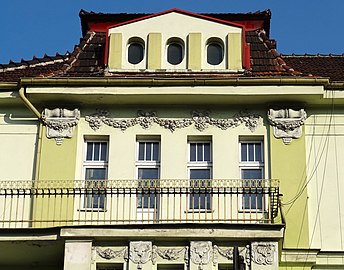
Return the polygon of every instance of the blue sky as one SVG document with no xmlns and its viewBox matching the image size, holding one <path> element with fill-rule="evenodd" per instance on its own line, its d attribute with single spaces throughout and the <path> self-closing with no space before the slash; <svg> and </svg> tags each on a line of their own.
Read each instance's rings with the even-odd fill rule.
<svg viewBox="0 0 344 270">
<path fill-rule="evenodd" d="M 0 23 L 1 27 L 0 50 L 0 63 L 8 63 L 9 60 L 18 61 L 23 57 L 26 61 L 34 56 L 42 57 L 45 53 L 49 55 L 64 54 L 67 50 L 72 51 L 81 36 L 80 20 L 78 16 L 80 9 L 97 12 L 112 13 L 118 13 L 122 12 L 133 13 L 143 12 L 152 13 L 172 8 L 178 8 L 193 12 L 209 12 L 222 13 L 253 12 L 268 9 L 272 10 L 271 37 L 277 40 L 277 48 L 280 53 L 289 54 L 293 53 L 300 54 L 308 53 L 313 54 L 319 53 L 326 54 L 344 54 L 344 39 L 343 20 L 344 0 L 213 0 L 72 0 L 3 0 L 0 6 Z"/>
</svg>

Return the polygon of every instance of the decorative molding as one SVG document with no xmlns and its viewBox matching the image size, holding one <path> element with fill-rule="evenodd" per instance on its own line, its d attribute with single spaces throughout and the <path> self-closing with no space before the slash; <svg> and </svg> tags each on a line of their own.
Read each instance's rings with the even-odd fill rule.
<svg viewBox="0 0 344 270">
<path fill-rule="evenodd" d="M 111 250 L 113 249 L 108 248 L 104 250 L 102 250 L 99 248 L 96 249 L 97 254 L 102 258 L 103 258 L 108 260 L 117 258 L 122 257 L 123 257 L 125 261 L 128 261 L 128 248 L 126 247 L 121 250 L 117 251 Z"/>
<path fill-rule="evenodd" d="M 214 126 L 224 130 L 236 127 L 243 124 L 253 132 L 254 132 L 258 125 L 261 118 L 260 116 L 244 111 L 234 115 L 233 118 L 216 119 L 209 116 L 209 112 L 205 111 L 191 111 L 191 118 L 186 118 L 178 120 L 172 119 L 163 119 L 158 117 L 156 112 L 146 112 L 139 110 L 136 118 L 116 120 L 109 117 L 109 112 L 105 111 L 100 111 L 84 118 L 95 132 L 104 124 L 111 127 L 120 129 L 123 131 L 138 124 L 144 129 L 150 128 L 154 123 L 173 132 L 177 129 L 180 129 L 188 127 L 192 125 L 198 130 L 202 132 L 210 126 Z"/>
<path fill-rule="evenodd" d="M 158 246 L 153 245 L 152 260 L 153 264 L 157 263 L 156 262 L 157 255 L 163 259 L 171 261 L 174 261 L 180 259 L 183 254 L 184 256 L 184 262 L 185 260 L 185 249 L 187 248 L 183 248 L 179 250 L 170 248 L 168 249 L 162 250 L 157 247 Z"/>
<path fill-rule="evenodd" d="M 218 255 L 220 255 L 225 258 L 229 260 L 232 260 L 233 258 L 233 248 L 229 248 L 225 250 L 220 248 L 216 245 L 214 245 L 213 248 L 213 264 L 215 267 L 217 263 L 218 265 Z"/>
<path fill-rule="evenodd" d="M 261 242 L 263 243 L 252 243 L 251 246 L 251 254 L 252 262 L 253 262 L 259 265 L 271 265 L 274 263 L 274 259 L 276 250 L 276 245 L 273 243 L 265 243 Z"/>
<path fill-rule="evenodd" d="M 129 258 L 133 263 L 137 264 L 137 269 L 142 269 L 141 265 L 146 263 L 151 260 L 152 260 L 152 242 L 148 241 L 132 241 L 131 243 L 130 241 L 129 254 Z"/>
<path fill-rule="evenodd" d="M 198 265 L 199 270 L 202 270 L 204 265 L 208 265 L 210 261 L 212 256 L 212 251 L 213 251 L 212 247 L 212 243 L 209 241 L 191 241 L 190 246 L 190 250 L 191 260 L 194 264 Z"/>
<path fill-rule="evenodd" d="M 46 108 L 43 110 L 41 118 L 43 123 L 47 126 L 47 130 L 46 134 L 47 138 L 54 138 L 57 145 L 61 145 L 64 138 L 72 138 L 73 136 L 75 126 L 77 125 L 80 118 L 80 111 L 77 109 L 71 110 L 56 108 L 52 110 Z"/>
<path fill-rule="evenodd" d="M 287 145 L 291 143 L 292 138 L 300 138 L 302 135 L 302 127 L 307 117 L 307 115 L 304 109 L 297 110 L 289 109 L 281 109 L 277 110 L 271 109 L 268 112 L 268 119 L 270 123 L 273 127 L 274 135 L 277 138 L 282 138 L 283 142 Z"/>
</svg>

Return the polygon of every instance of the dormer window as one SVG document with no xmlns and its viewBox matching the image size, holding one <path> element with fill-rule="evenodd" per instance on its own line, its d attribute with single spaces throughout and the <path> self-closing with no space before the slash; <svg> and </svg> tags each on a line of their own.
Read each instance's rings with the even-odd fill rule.
<svg viewBox="0 0 344 270">
<path fill-rule="evenodd" d="M 218 65 L 223 62 L 224 56 L 224 52 L 222 42 L 220 42 L 217 40 L 210 40 L 210 41 L 207 46 L 207 63 L 211 65 Z"/>
<path fill-rule="evenodd" d="M 138 38 L 134 38 L 130 40 L 129 39 L 128 52 L 128 62 L 135 65 L 140 63 L 144 58 L 144 42 Z"/>
<path fill-rule="evenodd" d="M 169 42 L 167 48 L 167 59 L 168 63 L 173 64 L 171 65 L 176 65 L 180 64 L 183 60 L 184 56 L 184 48 L 183 44 L 181 40 L 173 40 Z"/>
</svg>

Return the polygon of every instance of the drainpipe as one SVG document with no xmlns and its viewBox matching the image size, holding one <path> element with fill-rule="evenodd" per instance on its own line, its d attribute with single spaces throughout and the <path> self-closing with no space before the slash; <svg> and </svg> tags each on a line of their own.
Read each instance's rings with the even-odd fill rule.
<svg viewBox="0 0 344 270">
<path fill-rule="evenodd" d="M 38 180 L 39 178 L 39 171 L 41 155 L 42 136 L 43 132 L 43 125 L 41 119 L 41 115 L 39 112 L 28 99 L 26 96 L 25 89 L 26 88 L 22 87 L 19 90 L 19 95 L 22 100 L 28 109 L 32 112 L 33 112 L 39 121 L 38 141 L 37 144 L 36 164 L 35 169 L 35 179 L 33 180 Z"/>
</svg>

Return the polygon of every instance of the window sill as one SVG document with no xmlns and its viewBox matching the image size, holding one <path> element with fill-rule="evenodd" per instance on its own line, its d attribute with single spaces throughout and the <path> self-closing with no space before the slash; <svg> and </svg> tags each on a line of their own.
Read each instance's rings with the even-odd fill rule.
<svg viewBox="0 0 344 270">
<path fill-rule="evenodd" d="M 204 213 L 206 214 L 210 213 L 214 213 L 215 211 L 211 209 L 207 210 L 209 209 L 189 209 L 185 211 L 184 212 L 184 213 L 189 214 L 195 214 Z"/>
<path fill-rule="evenodd" d="M 98 212 L 96 213 L 101 212 L 107 212 L 107 210 L 102 208 L 82 208 L 78 209 L 78 211 L 83 212 Z"/>
</svg>

